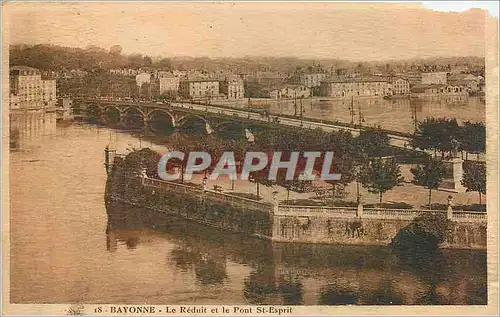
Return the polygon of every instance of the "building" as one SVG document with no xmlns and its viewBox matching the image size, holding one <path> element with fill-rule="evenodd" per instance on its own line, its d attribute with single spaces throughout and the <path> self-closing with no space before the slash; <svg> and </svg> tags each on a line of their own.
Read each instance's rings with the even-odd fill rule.
<svg viewBox="0 0 500 317">
<path fill-rule="evenodd" d="M 180 81 L 179 91 L 182 97 L 185 98 L 199 99 L 208 98 L 219 97 L 219 81 L 215 80 L 210 80 L 184 80 Z"/>
<path fill-rule="evenodd" d="M 166 73 L 159 77 L 159 91 L 160 95 L 167 94 L 171 94 L 175 93 L 175 94 L 179 91 L 180 83 L 180 78 L 175 76 L 171 73 Z"/>
<path fill-rule="evenodd" d="M 137 74 L 135 78 L 136 78 L 136 83 L 138 87 L 142 87 L 142 85 L 146 83 L 150 83 L 151 81 L 151 74 L 144 72 Z"/>
<path fill-rule="evenodd" d="M 122 69 L 113 69 L 109 70 L 110 75 L 111 74 L 123 76 L 135 76 L 143 72 L 140 68 L 138 69 L 130 69 L 124 68 Z"/>
<path fill-rule="evenodd" d="M 49 134 L 54 134 L 56 130 L 56 87 L 55 80 L 43 80 L 40 71 L 37 69 L 25 66 L 15 66 L 10 68 L 9 73 L 10 88 L 9 105 L 10 135 L 10 143 L 11 147 L 22 147 L 33 138 Z"/>
<path fill-rule="evenodd" d="M 309 98 L 311 95 L 311 89 L 308 87 L 301 85 L 287 85 L 283 87 L 278 89 L 271 90 L 269 93 L 269 97 L 273 99 L 294 99 Z"/>
<path fill-rule="evenodd" d="M 67 97 L 57 99 L 56 118 L 58 121 L 60 120 L 64 121 L 73 119 L 73 113 L 72 108 L 73 104 L 72 99 Z"/>
<path fill-rule="evenodd" d="M 401 77 L 397 77 L 392 79 L 392 94 L 395 95 L 402 95 L 409 94 L 410 92 L 410 86 L 409 81 Z"/>
<path fill-rule="evenodd" d="M 15 66 L 10 68 L 10 95 L 11 97 L 10 108 L 36 108 L 41 106 L 42 98 L 42 84 L 41 73 L 36 69 L 30 67 L 20 66 Z"/>
<path fill-rule="evenodd" d="M 358 79 L 342 78 L 337 79 L 331 79 L 321 82 L 320 91 L 321 96 L 336 98 L 366 97 L 371 97 L 392 95 L 392 84 L 388 80 L 381 78 L 362 78 Z"/>
<path fill-rule="evenodd" d="M 452 85 L 435 84 L 429 85 L 420 84 L 415 86 L 411 88 L 411 94 L 413 98 L 417 98 L 425 100 L 442 101 L 451 102 L 449 103 L 458 102 L 466 102 L 468 97 L 468 88 L 464 86 Z"/>
<path fill-rule="evenodd" d="M 423 73 L 421 74 L 422 78 L 421 80 L 421 84 L 426 85 L 431 85 L 436 84 L 443 85 L 447 84 L 447 73 L 445 72 L 431 72 L 429 73 Z"/>
<path fill-rule="evenodd" d="M 412 86 L 423 83 L 422 82 L 422 73 L 417 71 L 413 71 L 405 73 L 400 77 L 406 78 L 404 79 L 408 80 L 410 86 Z"/>
<path fill-rule="evenodd" d="M 450 73 L 454 74 L 465 73 L 469 72 L 469 68 L 468 65 L 453 65 L 452 67 L 451 65 Z"/>
<path fill-rule="evenodd" d="M 245 94 L 245 89 L 243 80 L 240 77 L 232 75 L 234 76 L 226 76 L 224 80 L 220 82 L 220 93 L 222 93 L 226 95 L 228 100 L 229 99 L 243 99 Z"/>
<path fill-rule="evenodd" d="M 474 93 L 480 91 L 481 87 L 480 82 L 481 82 L 480 77 L 470 74 L 449 74 L 447 80 L 449 84 L 457 86 L 466 86 L 470 92 Z"/>
<path fill-rule="evenodd" d="M 299 76 L 299 80 L 300 84 L 305 86 L 309 88 L 318 87 L 320 86 L 321 82 L 327 78 L 327 74 L 323 73 L 304 73 Z"/>
<path fill-rule="evenodd" d="M 40 81 L 42 82 L 42 100 L 45 106 L 54 107 L 56 103 L 56 80 L 54 79 L 48 79 Z"/>
</svg>

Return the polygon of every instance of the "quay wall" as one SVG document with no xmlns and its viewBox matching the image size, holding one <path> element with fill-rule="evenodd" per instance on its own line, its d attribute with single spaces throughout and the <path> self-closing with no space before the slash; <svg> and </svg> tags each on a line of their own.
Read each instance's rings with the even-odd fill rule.
<svg viewBox="0 0 500 317">
<path fill-rule="evenodd" d="M 398 232 L 411 223 L 411 219 L 377 219 L 352 216 L 322 215 L 308 214 L 310 215 L 273 215 L 273 226 L 272 241 L 279 242 L 304 243 L 344 244 L 363 245 L 389 245 Z M 447 236 L 446 241 L 440 245 L 444 248 L 477 249 L 487 249 L 486 224 L 481 222 L 462 222 L 452 221 L 452 231 Z"/>
<path fill-rule="evenodd" d="M 153 211 L 151 214 L 158 218 L 159 225 L 170 217 L 178 217 L 212 227 L 270 240 L 274 242 L 332 244 L 371 245 L 389 245 L 398 232 L 410 224 L 417 215 L 427 212 L 422 210 L 372 209 L 341 207 L 337 208 L 320 206 L 313 207 L 285 206 L 257 201 L 227 194 L 208 190 L 202 187 L 196 187 L 149 178 L 146 174 L 132 176 L 122 172 L 115 164 L 108 178 L 105 197 L 107 202 L 119 201 L 143 207 Z M 447 215 L 452 222 L 452 227 L 441 247 L 445 248 L 486 249 L 487 244 L 486 225 L 486 217 L 485 213 L 463 212 L 454 212 Z"/>
<path fill-rule="evenodd" d="M 159 224 L 165 221 L 161 218 L 177 217 L 193 221 L 205 225 L 229 231 L 242 233 L 251 236 L 269 239 L 272 233 L 272 217 L 270 204 L 262 203 L 239 197 L 227 195 L 222 195 L 180 184 L 154 181 L 147 178 L 128 177 L 122 174 L 114 168 L 108 178 L 105 197 L 106 203 L 117 201 L 143 207 L 152 211 L 151 216 L 156 217 Z"/>
</svg>

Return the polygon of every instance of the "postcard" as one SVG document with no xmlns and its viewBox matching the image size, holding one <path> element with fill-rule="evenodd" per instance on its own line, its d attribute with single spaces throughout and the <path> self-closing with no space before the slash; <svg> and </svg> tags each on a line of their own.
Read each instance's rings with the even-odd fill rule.
<svg viewBox="0 0 500 317">
<path fill-rule="evenodd" d="M 299 2 L 14 2 L 3 2 L 2 225 L 2 315 L 296 316 L 350 315 L 497 315 L 498 309 L 498 2 L 453 2 L 438 8 L 434 2 L 383 3 Z"/>
</svg>

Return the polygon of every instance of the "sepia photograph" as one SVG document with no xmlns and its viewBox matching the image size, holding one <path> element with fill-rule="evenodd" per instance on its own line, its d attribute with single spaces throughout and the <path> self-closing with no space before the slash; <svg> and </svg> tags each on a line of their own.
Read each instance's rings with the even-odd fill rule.
<svg viewBox="0 0 500 317">
<path fill-rule="evenodd" d="M 58 2 L 4 1 L 2 11 L 2 315 L 80 315 L 263 316 L 380 314 L 463 315 L 498 315 L 498 2 L 229 2 L 62 1 Z"/>
</svg>

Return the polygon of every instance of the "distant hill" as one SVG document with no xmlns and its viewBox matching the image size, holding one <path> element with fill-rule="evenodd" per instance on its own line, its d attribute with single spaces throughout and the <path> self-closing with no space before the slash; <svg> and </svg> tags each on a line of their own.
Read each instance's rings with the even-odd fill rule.
<svg viewBox="0 0 500 317">
<path fill-rule="evenodd" d="M 260 71 L 271 71 L 289 73 L 297 71 L 331 71 L 337 69 L 351 69 L 363 72 L 386 71 L 397 71 L 406 70 L 412 66 L 437 65 L 435 66 L 461 65 L 465 64 L 473 68 L 479 68 L 484 67 L 484 57 L 439 57 L 423 59 L 399 60 L 393 60 L 384 62 L 358 61 L 351 61 L 336 59 L 304 59 L 293 57 L 267 57 L 251 56 L 242 58 L 174 57 L 169 58 L 144 56 L 140 54 L 122 55 L 120 45 L 114 45 L 108 50 L 93 46 L 86 49 L 43 44 L 35 45 L 10 45 L 10 64 L 29 66 L 44 70 L 82 69 L 86 70 L 123 68 L 182 69 L 186 70 L 201 69 L 209 71 L 231 70 L 235 72 L 246 73 Z"/>
</svg>

